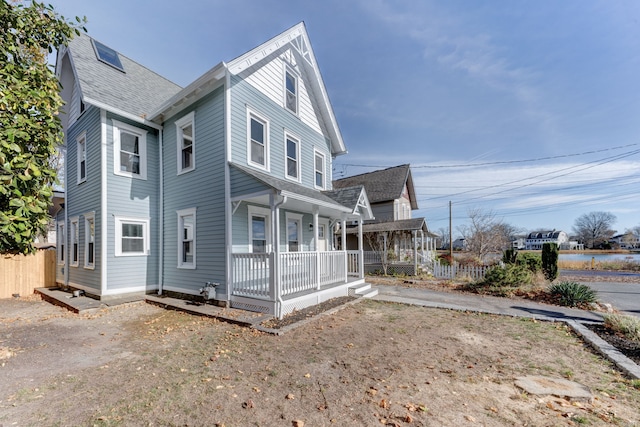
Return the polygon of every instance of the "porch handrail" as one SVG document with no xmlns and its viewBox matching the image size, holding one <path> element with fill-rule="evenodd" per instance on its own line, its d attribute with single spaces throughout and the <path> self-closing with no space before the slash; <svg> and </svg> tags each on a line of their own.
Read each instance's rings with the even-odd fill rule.
<svg viewBox="0 0 640 427">
<path fill-rule="evenodd" d="M 270 271 L 273 265 L 273 253 L 232 253 L 232 293 L 235 295 L 244 296 L 261 299 L 271 299 L 274 297 L 270 295 Z"/>
</svg>

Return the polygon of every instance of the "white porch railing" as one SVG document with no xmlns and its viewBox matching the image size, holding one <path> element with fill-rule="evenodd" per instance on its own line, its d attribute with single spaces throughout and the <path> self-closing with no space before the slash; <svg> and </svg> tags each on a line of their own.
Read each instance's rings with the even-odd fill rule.
<svg viewBox="0 0 640 427">
<path fill-rule="evenodd" d="M 358 261 L 358 251 L 330 251 L 326 252 L 291 252 L 279 254 L 279 276 L 271 288 L 274 254 L 236 253 L 232 255 L 232 276 L 231 291 L 233 295 L 250 297 L 260 299 L 275 300 L 276 294 L 271 294 L 270 289 L 275 290 L 279 285 L 281 297 L 307 291 L 312 291 L 333 283 L 345 283 L 347 276 L 359 276 Z"/>
<path fill-rule="evenodd" d="M 237 253 L 232 255 L 232 280 L 233 292 L 235 295 L 266 299 L 270 298 L 270 271 L 272 271 L 273 259 L 273 254 L 261 253 Z"/>
</svg>

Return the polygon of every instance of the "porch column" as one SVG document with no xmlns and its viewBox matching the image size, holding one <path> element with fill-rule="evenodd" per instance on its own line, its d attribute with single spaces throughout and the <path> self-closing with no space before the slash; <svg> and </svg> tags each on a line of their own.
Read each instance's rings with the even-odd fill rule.
<svg viewBox="0 0 640 427">
<path fill-rule="evenodd" d="M 344 213 L 341 219 L 341 236 L 342 248 L 344 255 L 344 264 L 345 268 L 344 275 L 344 280 L 346 284 L 348 281 L 348 258 L 346 240 L 346 219 Z"/>
<path fill-rule="evenodd" d="M 279 255 L 280 251 L 280 232 L 279 209 L 280 205 L 286 200 L 284 199 L 280 202 L 276 202 L 276 195 L 270 193 L 271 221 L 271 236 L 272 248 L 271 252 L 273 256 L 273 265 L 272 272 L 270 275 L 270 295 L 275 298 L 275 301 L 280 301 L 282 292 L 280 284 L 280 259 Z M 279 316 L 279 312 L 275 314 Z"/>
<path fill-rule="evenodd" d="M 412 233 L 413 241 L 413 250 L 414 268 L 414 275 L 417 275 L 417 231 L 413 229 Z"/>
<path fill-rule="evenodd" d="M 320 290 L 320 270 L 321 266 L 319 249 L 318 240 L 319 233 L 318 226 L 318 222 L 319 210 L 317 206 L 313 206 L 313 224 L 314 242 L 314 246 L 316 262 L 316 277 L 317 289 Z"/>
<path fill-rule="evenodd" d="M 363 220 L 362 215 L 358 221 L 358 264 L 359 278 L 364 278 L 364 264 L 363 241 Z"/>
</svg>

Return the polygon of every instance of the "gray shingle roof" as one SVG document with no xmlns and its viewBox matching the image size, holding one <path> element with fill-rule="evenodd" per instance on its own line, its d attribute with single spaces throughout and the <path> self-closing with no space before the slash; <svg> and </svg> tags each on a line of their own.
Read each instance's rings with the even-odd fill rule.
<svg viewBox="0 0 640 427">
<path fill-rule="evenodd" d="M 432 235 L 428 230 L 425 219 L 426 218 L 417 218 L 402 220 L 374 223 L 367 223 L 363 224 L 363 233 L 372 232 L 399 231 L 412 231 L 421 229 L 430 235 Z M 358 232 L 356 227 L 351 227 L 347 229 L 347 234 L 354 234 Z"/>
<path fill-rule="evenodd" d="M 97 59 L 90 36 L 80 35 L 73 38 L 68 47 L 80 87 L 83 99 L 90 99 L 140 117 L 144 117 L 173 95 L 180 91 L 181 87 L 121 54 L 119 56 L 124 68 L 124 73 Z"/>
<path fill-rule="evenodd" d="M 333 188 L 336 189 L 361 185 L 365 187 L 369 200 L 371 204 L 390 201 L 400 198 L 406 182 L 409 190 L 412 209 L 417 209 L 409 164 L 406 164 L 385 169 L 348 177 L 333 181 Z"/>
<path fill-rule="evenodd" d="M 364 187 L 362 186 L 356 186 L 322 192 L 329 197 L 336 201 L 336 202 L 353 210 L 355 209 L 358 203 L 361 194 Z"/>
<path fill-rule="evenodd" d="M 288 181 L 274 177 L 268 174 L 232 163 L 231 162 L 230 166 L 256 179 L 274 189 L 304 196 L 329 204 L 343 206 L 335 200 L 322 192 Z"/>
</svg>

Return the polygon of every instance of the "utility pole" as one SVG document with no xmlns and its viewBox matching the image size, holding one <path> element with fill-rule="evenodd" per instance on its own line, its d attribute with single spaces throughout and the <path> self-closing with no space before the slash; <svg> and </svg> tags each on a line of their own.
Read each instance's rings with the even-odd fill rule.
<svg viewBox="0 0 640 427">
<path fill-rule="evenodd" d="M 453 202 L 449 201 L 449 243 L 450 241 L 449 248 L 449 253 L 450 261 L 453 265 L 453 250 L 452 229 L 452 203 Z"/>
</svg>

